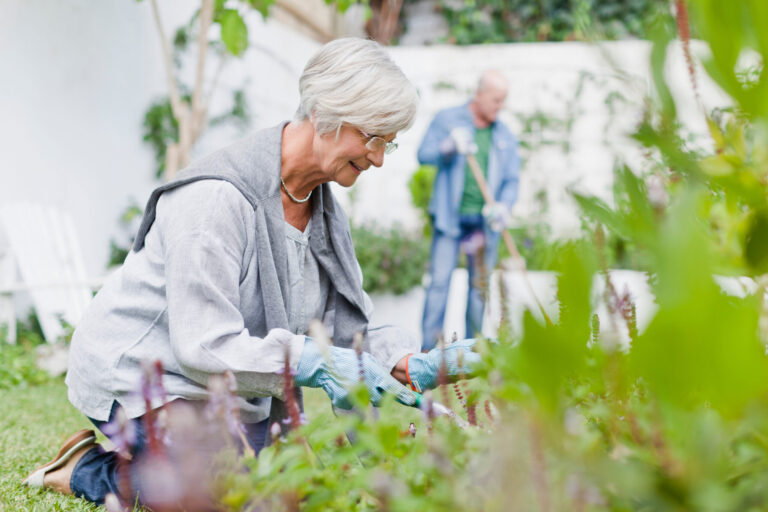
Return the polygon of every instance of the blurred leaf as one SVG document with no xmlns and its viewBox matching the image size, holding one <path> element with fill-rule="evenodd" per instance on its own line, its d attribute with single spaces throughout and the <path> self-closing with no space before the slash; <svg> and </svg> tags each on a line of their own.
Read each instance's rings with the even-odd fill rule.
<svg viewBox="0 0 768 512">
<path fill-rule="evenodd" d="M 754 212 L 749 222 L 749 227 L 744 242 L 744 252 L 746 261 L 757 274 L 763 274 L 768 273 L 768 209 L 764 209 Z"/>
<path fill-rule="evenodd" d="M 725 138 L 720 127 L 710 116 L 706 116 L 707 125 L 711 136 L 715 144 L 716 151 L 722 151 L 723 147 L 725 143 Z"/>
<path fill-rule="evenodd" d="M 562 247 L 554 270 L 558 271 L 558 298 L 560 309 L 559 319 L 555 325 L 542 325 L 527 311 L 524 317 L 524 337 L 514 351 L 512 362 L 515 373 L 527 386 L 546 411 L 556 412 L 568 378 L 577 375 L 584 370 L 587 362 L 588 348 L 587 343 L 590 337 L 591 315 L 590 295 L 593 275 L 596 269 L 595 258 L 590 245 L 575 242 Z"/>
<path fill-rule="evenodd" d="M 221 29 L 221 37 L 228 51 L 235 56 L 241 56 L 248 46 L 248 32 L 247 27 L 239 12 L 233 9 L 225 9 L 222 13 L 220 21 Z"/>
<path fill-rule="evenodd" d="M 248 0 L 251 6 L 259 12 L 262 16 L 265 20 L 269 15 L 269 11 L 270 7 L 274 4 L 275 0 Z"/>
<path fill-rule="evenodd" d="M 656 255 L 657 277 L 653 288 L 660 310 L 631 349 L 631 360 L 634 375 L 648 383 L 660 401 L 688 408 L 710 406 L 727 414 L 741 413 L 743 407 L 763 394 L 768 388 L 766 361 L 762 344 L 758 336 L 758 310 L 755 297 L 740 299 L 725 296 L 715 284 L 712 276 L 711 257 L 704 234 L 704 224 L 699 221 L 697 213 L 704 192 L 688 191 L 677 203 L 663 225 Z"/>
<path fill-rule="evenodd" d="M 632 233 L 630 228 L 621 214 L 612 210 L 605 202 L 596 197 L 590 196 L 585 196 L 574 192 L 573 196 L 581 209 L 585 216 L 596 221 L 601 224 L 606 226 L 609 230 L 625 238 L 631 237 Z"/>
<path fill-rule="evenodd" d="M 714 155 L 712 156 L 703 158 L 699 163 L 700 166 L 703 172 L 713 177 L 724 176 L 731 174 L 734 170 L 732 165 L 721 155 Z"/>
<path fill-rule="evenodd" d="M 669 122 L 676 117 L 676 109 L 674 100 L 665 79 L 665 66 L 666 62 L 667 48 L 672 39 L 672 30 L 666 19 L 660 18 L 655 20 L 651 28 L 650 37 L 652 42 L 651 53 L 651 74 L 657 95 L 661 105 L 662 110 L 663 122 Z"/>
</svg>

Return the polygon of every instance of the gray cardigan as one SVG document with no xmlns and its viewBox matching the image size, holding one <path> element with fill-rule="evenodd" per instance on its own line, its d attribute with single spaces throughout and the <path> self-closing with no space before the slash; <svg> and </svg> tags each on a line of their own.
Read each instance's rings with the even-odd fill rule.
<svg viewBox="0 0 768 512">
<path fill-rule="evenodd" d="M 270 397 L 284 398 L 280 373 L 287 346 L 294 370 L 303 350 L 304 337 L 288 331 L 289 291 L 284 217 L 280 193 L 282 124 L 258 133 L 196 162 L 174 180 L 152 192 L 133 248 L 124 265 L 105 283 L 73 335 L 67 381 L 71 403 L 91 418 L 106 421 L 114 400 L 123 405 L 130 418 L 146 412 L 141 397 L 137 396 L 142 360 L 161 360 L 165 370 L 163 381 L 170 400 L 177 398 L 203 399 L 208 376 L 230 369 L 236 375 L 242 416 L 245 422 L 261 421 L 270 413 Z M 331 282 L 324 321 L 329 326 L 336 346 L 350 346 L 355 332 L 366 332 L 366 349 L 389 370 L 406 354 L 420 350 L 416 338 L 393 326 L 368 328 L 370 301 L 362 288 L 361 275 L 350 236 L 348 219 L 333 196 L 327 183 L 315 189 L 309 245 L 313 255 Z"/>
</svg>

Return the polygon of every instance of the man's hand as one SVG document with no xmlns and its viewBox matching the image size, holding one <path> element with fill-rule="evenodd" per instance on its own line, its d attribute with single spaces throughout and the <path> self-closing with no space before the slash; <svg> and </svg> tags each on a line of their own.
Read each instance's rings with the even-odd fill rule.
<svg viewBox="0 0 768 512">
<path fill-rule="evenodd" d="M 369 392 L 371 403 L 375 406 L 379 405 L 384 395 L 388 393 L 394 395 L 401 404 L 417 407 L 419 399 L 418 395 L 396 380 L 369 354 L 364 352 L 361 359 L 354 350 L 330 346 L 325 358 L 318 343 L 307 337 L 295 378 L 296 385 L 321 388 L 326 392 L 334 406 L 344 409 L 351 409 L 352 405 L 349 400 L 349 389 L 361 381 L 361 363 L 362 365 L 362 379 Z"/>
<path fill-rule="evenodd" d="M 501 203 L 495 203 L 492 205 L 487 205 L 483 206 L 482 213 L 486 222 L 493 231 L 500 232 L 507 228 L 511 225 L 511 211 L 507 206 Z"/>
<path fill-rule="evenodd" d="M 444 153 L 451 153 L 455 152 L 463 155 L 476 153 L 478 149 L 474 141 L 472 134 L 468 129 L 462 127 L 458 127 L 451 130 L 449 136 L 446 140 L 444 146 Z"/>
<path fill-rule="evenodd" d="M 438 377 L 444 359 L 446 376 L 449 381 L 455 381 L 459 376 L 472 377 L 473 371 L 471 366 L 480 361 L 480 355 L 473 351 L 476 339 L 467 339 L 462 341 L 455 342 L 443 349 L 436 348 L 426 353 L 413 354 L 404 358 L 406 369 L 406 379 L 416 391 L 421 392 L 427 389 L 432 389 L 438 385 Z"/>
</svg>

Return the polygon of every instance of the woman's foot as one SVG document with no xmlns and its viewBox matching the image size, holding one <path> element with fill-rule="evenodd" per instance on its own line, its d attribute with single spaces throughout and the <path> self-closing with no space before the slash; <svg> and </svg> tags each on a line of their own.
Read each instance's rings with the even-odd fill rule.
<svg viewBox="0 0 768 512">
<path fill-rule="evenodd" d="M 71 495 L 70 480 L 75 466 L 82 456 L 96 446 L 95 442 L 96 438 L 94 430 L 83 429 L 70 436 L 64 443 L 55 458 L 33 471 L 22 483 L 27 486 L 48 488 L 57 492 Z"/>
</svg>

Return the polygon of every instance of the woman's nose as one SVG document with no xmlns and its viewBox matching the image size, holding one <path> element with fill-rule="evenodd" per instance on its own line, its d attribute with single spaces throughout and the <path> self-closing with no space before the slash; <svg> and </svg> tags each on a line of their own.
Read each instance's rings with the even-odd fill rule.
<svg viewBox="0 0 768 512">
<path fill-rule="evenodd" d="M 381 149 L 369 151 L 367 157 L 370 162 L 376 167 L 380 167 L 383 165 L 384 157 L 384 148 L 379 148 Z"/>
</svg>

